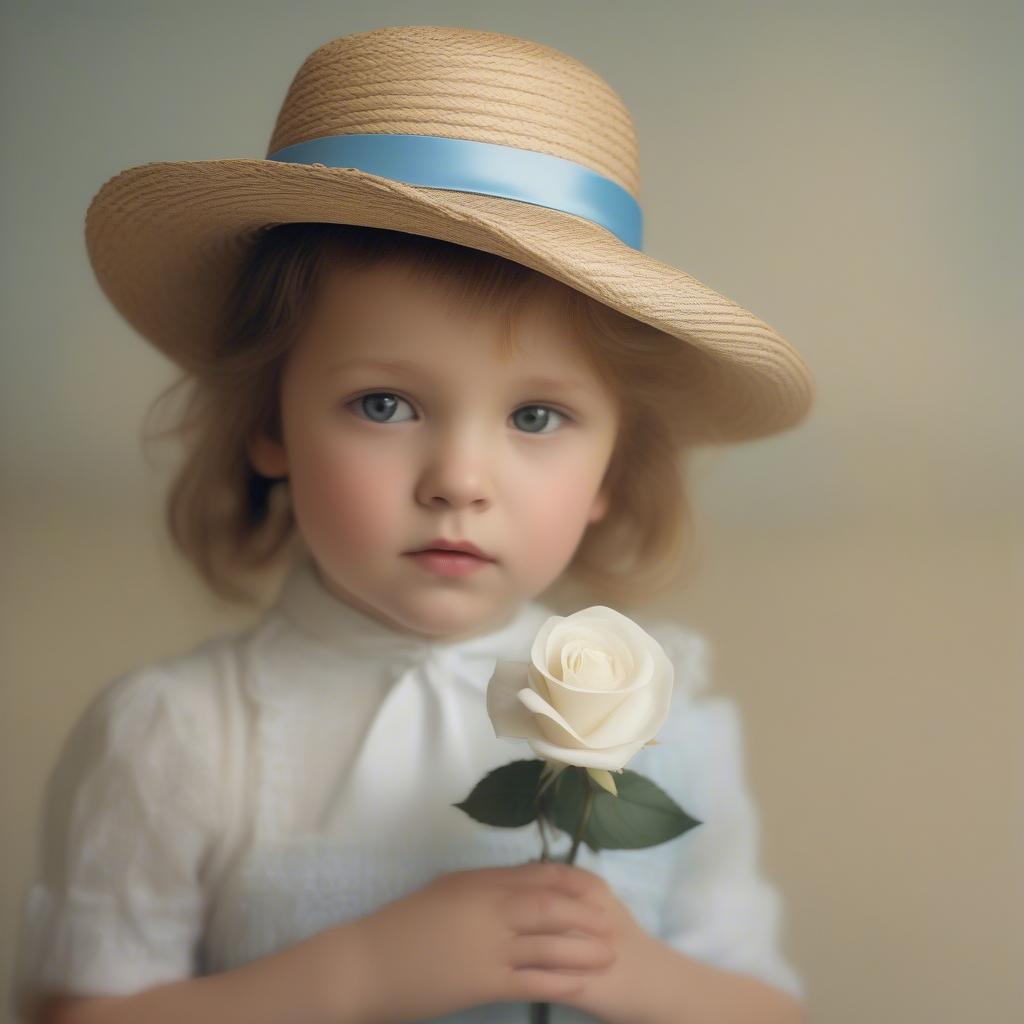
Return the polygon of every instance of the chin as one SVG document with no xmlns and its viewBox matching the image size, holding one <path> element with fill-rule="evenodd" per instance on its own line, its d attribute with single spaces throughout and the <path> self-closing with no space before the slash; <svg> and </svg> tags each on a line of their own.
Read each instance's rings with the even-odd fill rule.
<svg viewBox="0 0 1024 1024">
<path fill-rule="evenodd" d="M 489 606 L 481 603 L 477 598 L 465 598 L 460 602 L 457 596 L 446 611 L 445 600 L 435 595 L 427 598 L 427 605 L 420 613 L 410 610 L 410 614 L 401 616 L 401 620 L 407 628 L 430 639 L 444 640 L 452 635 L 473 634 L 484 631 L 487 622 L 495 616 L 495 610 Z"/>
</svg>

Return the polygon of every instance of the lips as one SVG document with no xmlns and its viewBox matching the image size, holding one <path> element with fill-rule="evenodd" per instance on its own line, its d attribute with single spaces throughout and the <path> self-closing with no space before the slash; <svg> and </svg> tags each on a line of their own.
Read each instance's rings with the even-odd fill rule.
<svg viewBox="0 0 1024 1024">
<path fill-rule="evenodd" d="M 428 545 L 411 553 L 417 554 L 429 551 L 453 552 L 471 555 L 485 561 L 494 561 L 489 556 L 469 541 L 450 541 L 439 538 L 428 543 Z"/>
</svg>

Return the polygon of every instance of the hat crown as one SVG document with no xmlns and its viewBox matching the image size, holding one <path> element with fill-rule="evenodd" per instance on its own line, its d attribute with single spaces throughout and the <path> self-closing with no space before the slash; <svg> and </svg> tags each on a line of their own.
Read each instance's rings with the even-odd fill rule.
<svg viewBox="0 0 1024 1024">
<path fill-rule="evenodd" d="M 618 184 L 639 200 L 638 148 L 633 120 L 621 99 L 601 77 L 580 62 L 552 48 L 510 35 L 462 28 L 401 25 L 340 37 L 321 45 L 307 57 L 295 75 L 280 110 L 268 149 L 268 156 L 287 146 L 327 136 L 387 133 L 447 137 L 515 147 L 563 158 L 587 167 Z"/>
</svg>

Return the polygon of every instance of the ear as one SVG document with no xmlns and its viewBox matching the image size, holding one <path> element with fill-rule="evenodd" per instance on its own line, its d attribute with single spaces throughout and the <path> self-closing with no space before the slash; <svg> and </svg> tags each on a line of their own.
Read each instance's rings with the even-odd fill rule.
<svg viewBox="0 0 1024 1024">
<path fill-rule="evenodd" d="M 278 443 L 261 433 L 251 438 L 247 444 L 247 453 L 252 466 L 260 473 L 269 478 L 279 478 L 288 476 L 288 462 L 286 450 L 283 445 Z"/>
</svg>

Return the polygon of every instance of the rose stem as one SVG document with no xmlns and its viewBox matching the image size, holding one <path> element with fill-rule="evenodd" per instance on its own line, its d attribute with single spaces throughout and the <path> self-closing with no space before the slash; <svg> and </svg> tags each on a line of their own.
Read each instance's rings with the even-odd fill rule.
<svg viewBox="0 0 1024 1024">
<path fill-rule="evenodd" d="M 581 769 L 584 775 L 586 789 L 584 806 L 580 822 L 573 840 L 573 843 L 567 859 L 564 863 L 573 864 L 588 821 L 593 800 L 593 788 L 587 775 L 585 769 Z"/>
<path fill-rule="evenodd" d="M 547 838 L 543 824 L 544 817 L 543 806 L 541 799 L 545 791 L 553 782 L 557 785 L 560 780 L 560 774 L 552 773 L 548 779 L 543 783 L 538 791 L 535 801 L 537 808 L 537 821 L 542 843 L 542 853 L 540 861 L 545 862 L 550 860 L 550 853 Z"/>
<path fill-rule="evenodd" d="M 545 862 L 550 860 L 549 849 L 547 838 L 543 824 L 544 818 L 543 813 L 538 812 L 537 817 L 537 821 L 542 843 L 542 850 L 541 861 Z"/>
<path fill-rule="evenodd" d="M 536 1002 L 530 1004 L 530 1024 L 548 1024 L 549 1020 L 549 1012 L 550 1004 L 546 1002 Z"/>
</svg>

